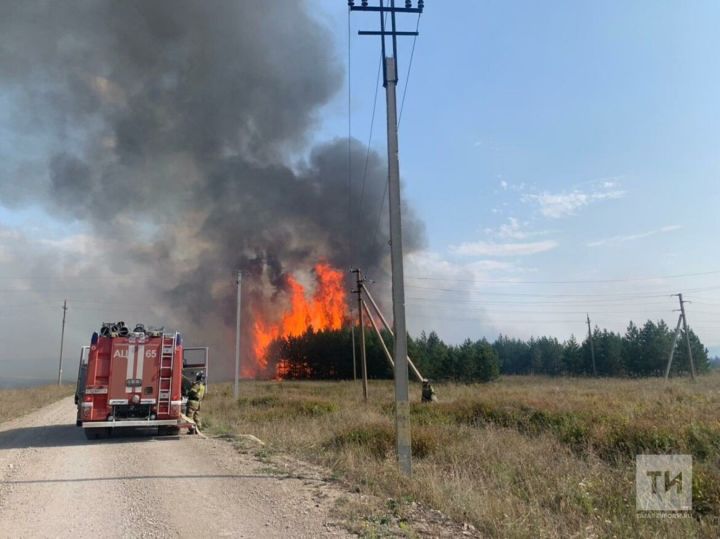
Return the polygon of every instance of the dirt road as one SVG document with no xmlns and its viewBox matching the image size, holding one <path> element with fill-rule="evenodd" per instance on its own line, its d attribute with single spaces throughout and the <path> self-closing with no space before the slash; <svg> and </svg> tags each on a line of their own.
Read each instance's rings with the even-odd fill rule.
<svg viewBox="0 0 720 539">
<path fill-rule="evenodd" d="M 227 442 L 184 435 L 171 437 L 128 436 L 98 441 L 87 441 L 81 430 L 74 425 L 74 407 L 72 399 L 65 399 L 29 415 L 0 425 L 0 537 L 13 537 L 348 537 L 349 533 L 331 523 L 329 513 L 337 494 L 333 487 L 313 477 L 289 478 L 277 475 L 253 457 L 239 453 Z"/>
</svg>

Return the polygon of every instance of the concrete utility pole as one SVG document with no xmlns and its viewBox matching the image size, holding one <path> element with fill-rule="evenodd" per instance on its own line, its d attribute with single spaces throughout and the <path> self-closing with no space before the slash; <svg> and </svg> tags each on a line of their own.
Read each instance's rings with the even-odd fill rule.
<svg viewBox="0 0 720 539">
<path fill-rule="evenodd" d="M 356 274 L 356 288 L 355 292 L 358 297 L 358 306 L 361 348 L 362 383 L 363 389 L 363 398 L 365 403 L 367 403 L 368 399 L 367 367 L 364 325 L 363 314 L 363 301 L 362 297 L 363 285 L 363 281 L 360 270 L 356 268 L 351 271 Z"/>
<path fill-rule="evenodd" d="M 679 300 L 680 306 L 681 315 L 683 323 L 683 328 L 685 335 L 685 337 L 690 365 L 690 369 L 691 379 L 695 382 L 695 374 L 694 360 L 692 354 L 690 339 L 689 334 L 685 309 L 684 304 L 689 302 L 683 300 L 682 293 L 677 294 Z"/>
<path fill-rule="evenodd" d="M 239 396 L 240 361 L 241 321 L 241 310 L 242 288 L 242 272 L 238 269 L 236 279 L 237 291 L 236 314 L 236 331 L 235 354 L 235 365 L 234 388 L 234 399 L 238 400 Z"/>
<path fill-rule="evenodd" d="M 64 338 L 64 334 L 66 322 L 67 305 L 67 301 L 65 298 L 63 305 L 63 312 L 62 325 L 61 336 L 60 351 L 59 360 L 58 381 L 57 380 L 58 387 L 62 382 L 62 374 L 63 356 Z"/>
<path fill-rule="evenodd" d="M 384 84 L 386 90 L 389 212 L 392 280 L 393 315 L 395 332 L 394 347 L 395 408 L 396 416 L 396 444 L 399 468 L 406 475 L 411 476 L 411 443 L 406 321 L 405 310 L 400 189 L 396 99 L 397 73 L 397 36 L 417 36 L 418 32 L 398 32 L 396 26 L 396 13 L 416 13 L 420 15 L 424 8 L 424 0 L 418 0 L 417 8 L 412 8 L 411 0 L 406 0 L 404 9 L 395 7 L 395 0 L 390 0 L 390 6 L 386 8 L 384 0 L 379 0 L 379 6 L 369 6 L 366 0 L 362 0 L 362 6 L 354 6 L 354 0 L 348 0 L 350 11 L 378 12 L 380 19 L 380 31 L 360 31 L 359 35 L 377 35 L 381 36 Z M 386 36 L 392 36 L 392 56 L 386 56 Z M 385 31 L 385 13 L 390 13 L 391 23 L 391 31 Z M 362 312 L 362 301 L 359 310 Z"/>
<path fill-rule="evenodd" d="M 394 58 L 387 58 L 385 63 L 387 82 L 386 86 L 388 143 L 390 230 L 393 312 L 395 335 L 394 341 L 396 421 L 398 461 L 401 471 L 407 475 L 411 475 L 411 446 L 408 365 L 407 360 L 407 335 L 405 315 L 404 278 L 402 243 L 401 209 L 396 105 L 396 94 L 397 74 Z M 395 13 L 392 17 L 394 30 Z"/>
<path fill-rule="evenodd" d="M 595 357 L 594 346 L 591 326 L 591 322 L 589 316 L 588 312 L 587 317 L 588 332 L 592 363 L 593 373 L 594 376 L 597 376 L 597 371 Z"/>
</svg>

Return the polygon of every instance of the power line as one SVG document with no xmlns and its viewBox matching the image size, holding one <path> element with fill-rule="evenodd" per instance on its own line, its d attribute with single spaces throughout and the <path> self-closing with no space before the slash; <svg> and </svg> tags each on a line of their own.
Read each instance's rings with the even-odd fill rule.
<svg viewBox="0 0 720 539">
<path fill-rule="evenodd" d="M 576 307 L 576 310 L 561 310 L 549 309 L 539 310 L 513 309 L 500 309 L 494 308 L 491 310 L 480 307 L 473 306 L 465 307 L 458 307 L 454 305 L 440 305 L 434 309 L 450 309 L 454 311 L 471 312 L 487 312 L 492 315 L 499 314 L 511 314 L 509 315 L 522 314 L 552 315 L 559 314 L 586 314 L 588 309 L 582 310 Z M 591 309 L 595 315 L 631 314 L 645 316 L 649 313 L 658 314 L 666 314 L 671 311 L 666 308 L 638 308 L 630 310 L 601 310 Z M 720 317 L 720 313 L 716 312 L 709 313 L 700 311 L 699 314 L 707 314 Z"/>
<path fill-rule="evenodd" d="M 537 325 L 552 324 L 576 324 L 584 327 L 586 323 L 582 317 L 563 319 L 500 319 L 490 316 L 483 316 L 484 313 L 470 313 L 467 317 L 451 316 L 447 316 L 435 313 L 413 313 L 410 318 L 417 319 L 423 319 L 464 322 L 470 319 L 475 320 L 483 319 L 488 325 L 511 324 Z M 609 325 L 621 323 L 629 323 L 631 320 L 621 319 L 623 320 L 609 319 L 601 316 L 593 318 L 597 323 L 598 319 L 603 325 Z M 710 331 L 716 329 L 720 329 L 720 324 L 716 325 L 708 325 L 699 324 L 687 326 L 691 329 L 701 329 L 704 331 Z"/>
<path fill-rule="evenodd" d="M 69 292 L 96 292 L 98 289 L 77 289 L 55 288 L 46 289 L 28 288 L 17 288 L 13 289 L 0 289 L 0 292 L 5 293 L 19 292 L 24 293 L 43 293 L 56 292 L 60 293 Z"/>
<path fill-rule="evenodd" d="M 373 103 L 370 126 L 368 140 L 361 184 L 361 192 L 358 206 L 359 208 L 358 212 L 362 212 L 362 208 L 366 183 L 368 167 L 372 141 L 378 96 L 380 85 L 380 79 L 383 63 L 383 59 L 381 58 L 378 65 Z M 387 14 L 385 14 L 385 23 L 387 23 Z"/>
<path fill-rule="evenodd" d="M 670 298 L 673 294 L 623 294 L 619 293 L 607 294 L 588 295 L 580 294 L 541 294 L 523 293 L 493 292 L 474 289 L 447 289 L 427 287 L 418 287 L 411 285 L 406 285 L 410 289 L 443 292 L 443 294 L 433 297 L 445 297 L 452 299 L 479 301 L 483 301 L 483 296 L 508 297 L 553 298 L 557 297 L 562 298 L 568 298 L 557 302 L 554 301 L 550 303 L 573 303 L 577 302 L 598 303 L 626 303 L 640 299 L 653 299 Z M 462 294 L 463 298 L 455 298 L 455 296 L 446 294 Z"/>
<path fill-rule="evenodd" d="M 371 150 L 371 146 L 374 126 L 377 102 L 380 84 L 380 77 L 382 66 L 382 61 L 379 61 L 375 87 L 375 91 L 372 110 L 369 134 L 365 157 L 359 202 L 359 212 L 362 212 L 362 208 L 366 183 L 369 160 Z"/>
<path fill-rule="evenodd" d="M 57 279 L 61 279 L 63 278 L 58 276 L 54 274 L 50 276 L 38 276 L 36 275 L 32 277 L 24 276 L 0 276 L 0 280 L 7 280 L 16 279 L 26 281 L 31 280 L 35 280 L 45 282 L 49 280 Z M 81 279 L 84 281 L 107 280 L 117 280 L 117 275 L 109 276 L 88 276 L 74 275 L 70 278 L 76 278 Z"/>
<path fill-rule="evenodd" d="M 405 101 L 407 90 L 409 84 L 411 71 L 414 55 L 417 38 L 417 34 L 413 39 L 412 47 L 409 62 L 403 93 L 401 100 L 401 104 L 399 112 L 398 121 L 398 129 L 399 129 L 402 117 Z M 421 13 L 418 14 L 415 33 L 419 33 L 419 28 Z"/>
<path fill-rule="evenodd" d="M 397 128 L 399 131 L 401 122 L 404 105 L 410 78 L 414 55 L 417 39 L 417 35 L 414 35 L 413 42 L 406 77 L 397 124 Z M 381 222 L 383 212 L 388 193 L 388 186 L 386 182 L 381 201 L 377 220 L 375 230 L 373 237 L 377 238 Z M 419 12 L 416 24 L 416 34 L 419 30 L 419 27 L 421 14 Z"/>
<path fill-rule="evenodd" d="M 584 326 L 585 322 L 582 318 L 572 319 L 558 319 L 536 320 L 526 320 L 522 319 L 510 320 L 494 320 L 488 316 L 486 322 L 489 324 L 493 324 L 493 322 L 509 323 L 534 324 L 558 323 L 571 324 L 578 323 L 576 324 Z M 437 315 L 433 313 L 423 314 L 413 313 L 411 318 L 418 318 L 433 319 L 453 321 L 467 321 L 468 317 L 457 317 Z M 480 318 L 482 313 L 477 313 L 476 319 Z"/>
<path fill-rule="evenodd" d="M 618 300 L 611 300 L 605 301 L 601 300 L 583 301 L 560 301 L 544 300 L 540 301 L 506 300 L 485 300 L 478 298 L 460 298 L 438 297 L 414 296 L 408 296 L 407 300 L 418 300 L 422 301 L 458 304 L 500 305 L 510 304 L 529 305 L 563 305 L 567 306 L 586 305 L 624 305 L 629 303 Z M 634 302 L 633 305 L 669 306 L 669 303 L 659 302 Z"/>
<path fill-rule="evenodd" d="M 546 294 L 536 293 L 496 292 L 474 290 L 467 288 L 460 289 L 456 288 L 424 287 L 416 285 L 406 285 L 406 288 L 422 290 L 427 290 L 464 293 L 465 294 L 475 292 L 483 295 L 494 296 L 511 296 L 534 297 L 609 297 L 618 296 L 624 298 L 634 297 L 639 298 L 661 298 L 668 297 L 672 294 L 625 294 L 619 293 L 597 294 L 585 294 L 581 293 L 577 294 L 550 293 Z"/>
<path fill-rule="evenodd" d="M 347 156 L 347 162 L 348 176 L 347 180 L 348 188 L 348 236 L 351 253 L 353 249 L 353 223 L 352 200 L 352 103 L 351 80 L 351 26 L 350 11 L 348 11 L 347 30 L 347 51 L 348 55 L 347 66 L 348 106 L 348 127 Z"/>
<path fill-rule="evenodd" d="M 508 284 L 589 284 L 604 283 L 635 282 L 650 281 L 662 279 L 670 279 L 720 274 L 720 270 L 713 270 L 713 271 L 679 274 L 661 276 L 637 278 L 611 279 L 585 280 L 549 280 L 545 281 L 541 280 L 535 281 L 505 280 L 486 280 L 443 277 L 419 276 L 406 276 L 407 279 L 448 281 L 497 284 L 497 283 Z"/>
<path fill-rule="evenodd" d="M 379 232 L 382 216 L 382 215 L 387 197 L 388 191 L 388 186 L 386 182 L 384 189 L 377 220 L 376 224 L 374 237 L 377 238 Z"/>
</svg>

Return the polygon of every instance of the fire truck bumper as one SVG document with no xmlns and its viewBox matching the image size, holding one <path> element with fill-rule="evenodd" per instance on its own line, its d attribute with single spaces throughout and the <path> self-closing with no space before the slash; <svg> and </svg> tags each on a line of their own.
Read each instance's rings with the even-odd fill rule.
<svg viewBox="0 0 720 539">
<path fill-rule="evenodd" d="M 144 420 L 127 420 L 105 421 L 86 421 L 82 422 L 82 428 L 96 428 L 119 427 L 144 427 L 167 426 L 180 426 L 185 425 L 183 421 L 175 419 L 167 420 Z"/>
</svg>

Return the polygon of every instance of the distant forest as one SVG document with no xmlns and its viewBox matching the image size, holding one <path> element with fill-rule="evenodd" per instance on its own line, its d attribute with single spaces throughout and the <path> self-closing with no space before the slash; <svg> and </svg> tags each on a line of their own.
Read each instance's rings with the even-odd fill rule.
<svg viewBox="0 0 720 539">
<path fill-rule="evenodd" d="M 537 337 L 526 341 L 501 335 L 492 343 L 484 339 L 473 341 L 469 339 L 459 345 L 449 345 L 443 342 L 434 331 L 428 334 L 423 333 L 417 338 L 408 338 L 409 355 L 422 374 L 428 379 L 469 382 L 485 382 L 493 380 L 501 374 L 540 374 L 554 376 L 593 376 L 593 370 L 590 343 L 587 337 L 580 343 L 574 336 L 563 342 L 553 337 Z M 629 377 L 660 376 L 664 373 L 673 339 L 673 330 L 663 321 L 656 322 L 648 321 L 641 327 L 631 322 L 624 334 L 595 328 L 592 334 L 597 376 Z M 284 379 L 353 379 L 352 337 L 350 329 L 315 331 L 310 327 L 303 335 L 279 339 L 270 346 L 267 359 L 270 366 L 278 365 Z M 366 349 L 369 378 L 392 378 L 392 370 L 381 347 L 379 339 L 371 328 L 366 328 Z M 696 373 L 708 372 L 710 366 L 708 351 L 691 328 L 689 334 Z M 686 375 L 689 371 L 689 361 L 684 333 L 680 333 L 676 346 L 671 375 Z M 360 376 L 360 330 L 355 326 L 357 375 Z M 384 339 L 388 349 L 392 351 L 392 338 L 385 332 Z"/>
</svg>

